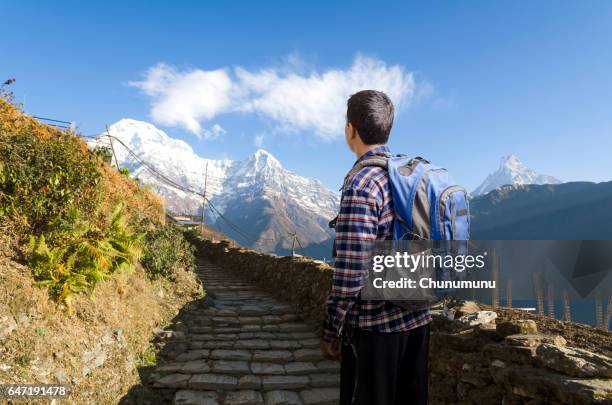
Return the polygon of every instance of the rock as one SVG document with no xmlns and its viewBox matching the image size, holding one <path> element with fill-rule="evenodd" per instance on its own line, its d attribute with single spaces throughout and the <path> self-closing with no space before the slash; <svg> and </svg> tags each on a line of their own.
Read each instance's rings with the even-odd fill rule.
<svg viewBox="0 0 612 405">
<path fill-rule="evenodd" d="M 186 336 L 184 332 L 180 331 L 171 331 L 171 336 L 173 340 L 185 340 L 186 338 Z"/>
<path fill-rule="evenodd" d="M 302 348 L 319 348 L 320 346 L 320 339 L 318 338 L 308 338 L 310 339 L 305 339 L 299 340 L 300 345 L 301 343 Z"/>
<path fill-rule="evenodd" d="M 187 390 L 183 389 L 176 392 L 174 398 L 174 405 L 218 405 L 217 396 L 216 392 L 197 391 L 193 390 Z"/>
<path fill-rule="evenodd" d="M 284 314 L 280 316 L 281 320 L 285 322 L 290 322 L 299 320 L 298 316 L 294 314 Z"/>
<path fill-rule="evenodd" d="M 262 395 L 258 392 L 253 390 L 241 390 L 239 391 L 229 392 L 224 401 L 224 405 L 263 405 L 264 403 Z"/>
<path fill-rule="evenodd" d="M 441 347 L 447 348 L 461 352 L 472 352 L 477 351 L 481 348 L 482 344 L 482 339 L 477 339 L 473 333 L 464 334 L 448 333 L 441 333 L 436 336 L 436 344 L 442 345 Z"/>
<path fill-rule="evenodd" d="M 261 322 L 262 324 L 262 318 L 258 317 L 239 317 L 238 319 L 241 325 L 252 325 L 254 324 L 259 325 Z"/>
<path fill-rule="evenodd" d="M 110 334 L 106 334 L 102 336 L 100 340 L 101 344 L 105 345 L 109 345 L 113 343 L 114 341 L 113 336 Z"/>
<path fill-rule="evenodd" d="M 13 316 L 10 315 L 0 316 L 0 342 L 5 340 L 11 333 L 17 329 L 17 324 Z"/>
<path fill-rule="evenodd" d="M 200 360 L 195 360 L 189 361 L 183 364 L 180 371 L 184 373 L 196 374 L 201 373 L 206 373 L 210 371 L 210 368 L 208 364 L 207 360 L 198 359 Z"/>
<path fill-rule="evenodd" d="M 475 330 L 479 335 L 487 338 L 488 339 L 496 340 L 497 341 L 501 340 L 500 336 L 497 334 L 496 325 L 493 323 L 483 323 L 485 324 L 476 325 Z"/>
<path fill-rule="evenodd" d="M 217 315 L 220 316 L 226 316 L 233 317 L 237 316 L 237 312 L 235 310 L 229 309 L 222 309 L 218 311 L 217 310 Z"/>
<path fill-rule="evenodd" d="M 116 328 L 114 329 L 113 330 L 113 335 L 115 335 L 115 339 L 119 340 L 123 338 L 123 329 L 121 328 Z"/>
<path fill-rule="evenodd" d="M 243 305 L 238 311 L 239 314 L 243 316 L 254 316 L 269 315 L 268 310 L 265 308 L 260 306 L 254 305 Z"/>
<path fill-rule="evenodd" d="M 316 336 L 316 335 L 311 332 L 291 332 L 290 334 L 291 338 L 296 339 L 310 339 L 315 338 L 319 343 L 319 339 Z"/>
<path fill-rule="evenodd" d="M 241 376 L 238 382 L 238 388 L 241 389 L 255 389 L 259 390 L 261 387 L 261 377 L 250 375 Z"/>
<path fill-rule="evenodd" d="M 551 344 L 556 346 L 561 347 L 565 346 L 567 342 L 562 336 L 556 335 L 530 334 L 518 334 L 514 335 L 509 335 L 505 337 L 505 341 L 509 344 L 515 346 L 536 347 L 544 343 Z"/>
<path fill-rule="evenodd" d="M 340 363 L 336 361 L 326 360 L 322 360 L 324 361 L 319 361 L 316 365 L 317 369 L 321 372 L 339 372 L 340 368 Z"/>
<path fill-rule="evenodd" d="M 189 344 L 186 342 L 174 342 L 165 346 L 161 352 L 165 356 L 171 359 L 175 359 L 179 354 L 186 352 L 189 348 Z"/>
<path fill-rule="evenodd" d="M 54 372 L 54 374 L 55 380 L 60 384 L 64 384 L 68 382 L 69 380 L 64 370 L 58 370 Z"/>
<path fill-rule="evenodd" d="M 234 376 L 214 374 L 197 374 L 190 377 L 188 384 L 189 387 L 195 389 L 207 390 L 228 389 L 235 389 L 238 384 L 238 379 Z"/>
<path fill-rule="evenodd" d="M 269 363 L 253 362 L 249 365 L 253 374 L 257 374 L 264 375 L 262 374 L 273 375 L 281 375 L 285 374 L 285 369 L 282 365 L 275 363 Z"/>
<path fill-rule="evenodd" d="M 206 349 L 195 349 L 197 350 L 192 350 L 182 353 L 177 356 L 175 360 L 179 362 L 191 361 L 194 360 L 203 359 L 208 357 L 210 353 L 210 350 Z"/>
<path fill-rule="evenodd" d="M 535 365 L 535 348 L 533 347 L 516 346 L 500 343 L 494 343 L 483 346 L 483 353 L 487 358 L 499 360 L 509 363 L 516 363 L 528 365 Z"/>
<path fill-rule="evenodd" d="M 213 335 L 211 334 L 191 334 L 190 337 L 190 341 L 194 342 L 197 341 L 206 341 L 215 340 Z"/>
<path fill-rule="evenodd" d="M 309 378 L 305 376 L 264 376 L 262 379 L 262 385 L 264 390 L 278 390 L 295 389 L 299 389 L 306 388 L 309 382 Z"/>
<path fill-rule="evenodd" d="M 209 326 L 196 326 L 189 328 L 192 333 L 197 334 L 204 334 L 212 332 L 213 328 Z"/>
<path fill-rule="evenodd" d="M 505 337 L 509 335 L 522 334 L 527 334 L 531 335 L 539 333 L 538 332 L 537 324 L 532 320 L 513 320 L 511 321 L 505 321 L 497 324 L 496 328 L 497 332 L 501 337 Z"/>
<path fill-rule="evenodd" d="M 583 349 L 566 347 L 561 347 L 546 343 L 542 343 L 536 350 L 537 359 L 542 365 L 566 375 L 578 377 L 607 378 L 612 378 L 612 359 L 606 356 L 594 353 Z"/>
<path fill-rule="evenodd" d="M 282 317 L 275 315 L 264 315 L 262 318 L 263 322 L 268 324 L 269 323 L 279 323 L 283 321 L 283 319 Z M 295 320 L 293 319 L 289 319 L 285 318 L 284 320 L 289 321 Z"/>
<path fill-rule="evenodd" d="M 212 350 L 210 356 L 212 359 L 225 360 L 251 360 L 251 352 L 244 350 L 226 350 L 220 349 L 218 350 Z"/>
<path fill-rule="evenodd" d="M 189 330 L 188 326 L 183 323 L 182 321 L 179 321 L 174 324 L 174 329 L 177 331 L 179 331 L 185 334 L 188 334 Z"/>
<path fill-rule="evenodd" d="M 182 363 L 178 362 L 180 363 L 168 363 L 157 367 L 155 371 L 162 373 L 173 373 L 180 372 L 183 367 L 186 363 Z"/>
<path fill-rule="evenodd" d="M 323 358 L 322 354 L 320 349 L 299 349 L 301 350 L 296 350 L 294 353 L 294 357 L 296 361 L 315 361 L 322 360 Z"/>
<path fill-rule="evenodd" d="M 497 317 L 497 313 L 493 311 L 477 311 L 479 312 L 472 313 L 467 315 L 461 316 L 458 320 L 463 326 L 468 327 L 473 327 L 477 325 L 494 322 Z"/>
<path fill-rule="evenodd" d="M 199 341 L 201 342 L 191 342 L 191 349 L 231 349 L 235 346 L 233 341 L 203 341 L 205 342 Z M 195 345 L 199 343 L 199 345 Z"/>
<path fill-rule="evenodd" d="M 301 332 L 308 331 L 309 329 L 306 324 L 300 323 L 282 323 L 278 325 L 280 331 L 285 332 Z"/>
<path fill-rule="evenodd" d="M 302 405 L 303 403 L 298 394 L 294 392 L 290 391 L 282 391 L 276 390 L 265 393 L 265 405 Z"/>
<path fill-rule="evenodd" d="M 285 370 L 288 375 L 303 375 L 312 373 L 316 373 L 318 370 L 313 363 L 309 362 L 290 362 L 285 365 Z"/>
<path fill-rule="evenodd" d="M 82 371 L 82 376 L 84 377 L 88 375 L 92 371 L 97 368 L 104 364 L 108 357 L 106 353 L 101 349 L 101 346 L 98 342 L 91 351 L 88 351 L 84 353 L 81 360 L 84 364 Z"/>
<path fill-rule="evenodd" d="M 460 305 L 455 307 L 451 309 L 453 309 L 455 313 L 455 317 L 459 317 L 480 311 L 480 308 L 475 301 L 465 301 Z"/>
<path fill-rule="evenodd" d="M 541 368 L 529 367 L 508 367 L 495 369 L 493 376 L 496 383 L 507 388 L 508 392 L 518 396 L 517 400 L 512 403 L 525 403 L 529 404 L 548 403 L 579 404 L 584 405 L 597 403 L 608 404 L 612 398 L 612 385 L 608 380 L 576 378 L 569 378 L 560 374 Z"/>
<path fill-rule="evenodd" d="M 315 389 L 305 390 L 301 392 L 301 396 L 305 405 L 334 405 L 339 403 L 340 394 L 339 389 L 335 388 L 317 388 Z"/>
<path fill-rule="evenodd" d="M 310 385 L 313 387 L 335 387 L 339 386 L 340 382 L 340 375 L 336 373 L 337 374 L 314 374 L 310 375 L 310 381 L 311 379 Z"/>
<path fill-rule="evenodd" d="M 28 316 L 27 314 L 23 312 L 19 312 L 15 318 L 18 325 L 19 324 L 29 324 L 30 321 Z"/>
<path fill-rule="evenodd" d="M 259 339 L 255 339 L 251 340 L 238 340 L 234 346 L 237 349 L 251 349 L 249 350 L 258 349 L 266 349 L 270 347 L 270 345 L 268 341 Z"/>
<path fill-rule="evenodd" d="M 156 379 L 153 385 L 156 387 L 175 388 L 186 388 L 191 377 L 190 375 L 184 374 L 175 373 Z"/>
<path fill-rule="evenodd" d="M 253 354 L 253 361 L 268 362 L 283 363 L 289 361 L 293 358 L 293 354 L 287 350 L 256 350 Z"/>
<path fill-rule="evenodd" d="M 245 361 L 235 361 L 219 360 L 213 362 L 212 367 L 212 371 L 216 373 L 224 374 L 241 375 L 249 374 L 250 371 L 248 363 Z"/>
<path fill-rule="evenodd" d="M 273 340 L 269 342 L 271 350 L 272 349 L 298 349 L 302 346 L 297 341 L 285 340 Z"/>
</svg>

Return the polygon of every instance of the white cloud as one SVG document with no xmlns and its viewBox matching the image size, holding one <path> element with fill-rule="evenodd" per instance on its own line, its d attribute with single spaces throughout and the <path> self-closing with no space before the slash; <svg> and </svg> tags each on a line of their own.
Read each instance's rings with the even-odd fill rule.
<svg viewBox="0 0 612 405">
<path fill-rule="evenodd" d="M 207 139 L 213 139 L 218 137 L 228 132 L 224 129 L 218 124 L 214 124 L 210 129 L 203 129 L 203 137 Z"/>
<path fill-rule="evenodd" d="M 259 149 L 263 147 L 265 136 L 263 133 L 259 133 L 255 135 L 254 140 L 254 145 Z"/>
<path fill-rule="evenodd" d="M 213 125 L 211 129 L 206 129 L 201 126 L 200 122 L 209 120 L 232 107 L 233 82 L 225 70 L 204 71 L 200 70 L 193 70 L 186 72 L 180 72 L 173 68 L 164 64 L 158 64 L 147 71 L 145 81 L 131 82 L 129 84 L 140 89 L 152 99 L 151 117 L 158 123 L 169 126 L 181 126 L 200 137 L 215 137 L 225 132 L 219 125 Z"/>
<path fill-rule="evenodd" d="M 151 116 L 158 123 L 170 126 L 181 126 L 199 136 L 209 138 L 221 135 L 225 131 L 215 123 L 210 130 L 202 127 L 221 114 L 232 112 L 257 113 L 275 122 L 278 128 L 289 131 L 311 131 L 324 140 L 342 136 L 348 96 L 362 89 L 374 89 L 386 92 L 399 110 L 414 98 L 416 85 L 412 74 L 399 65 L 389 66 L 379 59 L 358 55 L 348 69 L 330 69 L 322 72 L 312 71 L 304 73 L 297 66 L 297 56 L 290 55 L 290 67 L 270 68 L 252 71 L 240 67 L 207 71 L 196 69 L 181 71 L 164 64 L 159 64 L 147 70 L 144 80 L 130 83 L 152 98 Z"/>
</svg>

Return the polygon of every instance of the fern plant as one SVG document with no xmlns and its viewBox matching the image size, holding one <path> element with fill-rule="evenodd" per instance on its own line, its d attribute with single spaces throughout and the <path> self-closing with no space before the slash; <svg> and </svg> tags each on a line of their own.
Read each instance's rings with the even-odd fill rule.
<svg viewBox="0 0 612 405">
<path fill-rule="evenodd" d="M 29 263 L 32 269 L 38 285 L 47 287 L 52 295 L 57 301 L 65 304 L 69 312 L 73 311 L 72 300 L 75 294 L 82 292 L 92 292 L 98 282 L 106 279 L 118 271 L 130 270 L 139 260 L 142 250 L 142 234 L 137 233 L 128 225 L 122 212 L 120 205 L 112 214 L 105 232 L 91 228 L 87 222 L 81 219 L 76 211 L 69 214 L 72 224 L 72 233 L 68 241 L 61 247 L 48 247 L 44 235 L 30 238 Z"/>
</svg>

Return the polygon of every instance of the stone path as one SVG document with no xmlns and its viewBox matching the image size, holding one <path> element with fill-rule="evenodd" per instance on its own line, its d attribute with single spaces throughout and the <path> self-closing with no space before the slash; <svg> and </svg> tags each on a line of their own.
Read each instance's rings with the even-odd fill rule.
<svg viewBox="0 0 612 405">
<path fill-rule="evenodd" d="M 339 363 L 325 360 L 321 356 L 318 338 L 311 330 L 290 308 L 209 262 L 200 262 L 196 268 L 213 305 L 199 311 L 196 316 L 190 317 L 185 332 L 186 351 L 179 354 L 169 362 L 157 368 L 158 377 L 152 386 L 163 389 L 175 389 L 174 404 L 222 404 L 226 405 L 253 404 L 277 405 L 310 404 L 337 404 L 339 397 Z"/>
</svg>

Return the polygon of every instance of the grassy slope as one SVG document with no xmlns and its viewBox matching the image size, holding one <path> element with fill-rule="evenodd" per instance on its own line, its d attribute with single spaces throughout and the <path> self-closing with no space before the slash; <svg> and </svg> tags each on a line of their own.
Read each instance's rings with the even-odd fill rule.
<svg viewBox="0 0 612 405">
<path fill-rule="evenodd" d="M 71 403 L 115 403 L 129 388 L 140 381 L 136 366 L 142 365 L 144 354 L 149 347 L 152 328 L 165 325 L 185 303 L 201 295 L 201 288 L 193 273 L 187 269 L 177 269 L 173 283 L 165 279 L 149 280 L 139 265 L 132 271 L 122 272 L 97 285 L 92 296 L 80 295 L 74 301 L 75 312 L 70 316 L 63 306 L 54 302 L 44 288 L 36 287 L 29 268 L 24 264 L 23 255 L 27 224 L 0 217 L 0 326 L 14 323 L 16 329 L 0 338 L 0 383 L 53 383 L 62 382 L 74 385 Z M 146 218 L 155 223 L 164 222 L 164 207 L 161 199 L 100 161 L 101 181 L 104 197 L 100 205 L 100 226 L 104 226 L 103 218 L 107 217 L 119 203 L 123 203 L 129 220 Z M 0 132 L 17 133 L 25 127 L 35 132 L 42 142 L 67 136 L 56 129 L 40 124 L 0 98 Z M 83 354 L 99 348 L 104 352 L 104 363 L 86 375 L 82 374 L 93 362 Z M 87 158 L 89 153 L 84 142 L 80 141 L 82 157 Z"/>
</svg>

